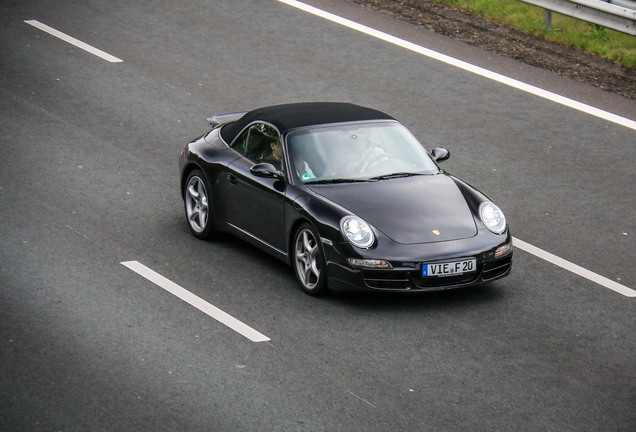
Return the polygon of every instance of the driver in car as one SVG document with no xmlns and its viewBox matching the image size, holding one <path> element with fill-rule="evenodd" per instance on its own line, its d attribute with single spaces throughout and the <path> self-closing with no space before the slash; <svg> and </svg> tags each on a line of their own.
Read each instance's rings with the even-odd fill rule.
<svg viewBox="0 0 636 432">
<path fill-rule="evenodd" d="M 341 150 L 336 163 L 331 171 L 332 175 L 342 176 L 346 175 L 355 176 L 363 175 L 370 166 L 381 155 L 385 153 L 382 148 L 371 140 L 367 130 L 362 129 L 350 135 L 350 140 L 339 147 Z"/>
<path fill-rule="evenodd" d="M 282 150 L 282 146 L 280 140 L 275 140 L 270 142 L 271 154 L 264 158 L 261 162 L 268 163 L 272 164 L 277 170 L 281 170 L 281 161 L 283 153 Z"/>
</svg>

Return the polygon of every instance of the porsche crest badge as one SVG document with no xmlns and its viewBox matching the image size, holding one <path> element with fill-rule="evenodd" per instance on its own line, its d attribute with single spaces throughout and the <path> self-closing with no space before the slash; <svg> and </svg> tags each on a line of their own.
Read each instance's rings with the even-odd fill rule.
<svg viewBox="0 0 636 432">
<path fill-rule="evenodd" d="M 432 232 L 435 236 L 439 236 L 440 235 L 440 231 L 436 229 L 432 230 Z"/>
</svg>

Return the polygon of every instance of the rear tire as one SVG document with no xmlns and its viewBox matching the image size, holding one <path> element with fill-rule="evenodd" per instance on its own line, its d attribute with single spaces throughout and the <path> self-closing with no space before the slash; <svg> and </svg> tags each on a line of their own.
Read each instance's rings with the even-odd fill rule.
<svg viewBox="0 0 636 432">
<path fill-rule="evenodd" d="M 326 262 L 319 236 L 310 224 L 304 223 L 299 227 L 294 236 L 293 251 L 293 265 L 296 277 L 302 290 L 306 293 L 313 296 L 318 296 L 323 294 L 327 291 L 326 274 Z"/>
<path fill-rule="evenodd" d="M 209 183 L 205 175 L 202 171 L 195 169 L 188 176 L 184 189 L 184 206 L 186 215 L 190 229 L 193 235 L 200 239 L 209 239 L 214 234 L 211 204 L 209 192 L 210 190 Z"/>
</svg>

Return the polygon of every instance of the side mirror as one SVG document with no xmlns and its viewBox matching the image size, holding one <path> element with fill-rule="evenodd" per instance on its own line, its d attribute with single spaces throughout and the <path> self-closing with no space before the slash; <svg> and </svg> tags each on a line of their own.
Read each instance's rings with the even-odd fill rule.
<svg viewBox="0 0 636 432">
<path fill-rule="evenodd" d="M 268 163 L 258 163 L 254 165 L 250 168 L 251 174 L 258 177 L 280 179 L 282 179 L 283 176 L 281 172 L 277 170 L 272 164 Z"/>
<path fill-rule="evenodd" d="M 435 147 L 437 148 L 432 149 L 431 154 L 432 158 L 437 162 L 441 162 L 446 160 L 450 158 L 450 153 L 447 149 L 439 147 Z"/>
</svg>

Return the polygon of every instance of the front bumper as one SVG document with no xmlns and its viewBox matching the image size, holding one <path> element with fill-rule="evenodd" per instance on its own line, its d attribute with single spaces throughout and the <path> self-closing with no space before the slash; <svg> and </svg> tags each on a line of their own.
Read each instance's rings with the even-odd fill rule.
<svg viewBox="0 0 636 432">
<path fill-rule="evenodd" d="M 417 258 L 406 259 L 402 256 L 397 259 L 387 259 L 392 265 L 392 269 L 365 269 L 351 267 L 345 259 L 356 251 L 345 243 L 325 247 L 327 262 L 327 281 L 330 288 L 336 291 L 365 290 L 391 292 L 414 292 L 437 291 L 474 286 L 499 279 L 508 275 L 511 271 L 513 254 L 512 249 L 505 255 L 495 259 L 495 252 L 498 247 L 510 243 L 511 239 L 509 234 L 503 240 L 500 236 L 496 243 L 491 242 L 483 243 L 475 238 L 440 244 L 427 244 L 417 255 L 410 255 Z M 475 257 L 477 266 L 475 271 L 458 275 L 434 277 L 422 277 L 422 263 L 447 262 Z M 374 254 L 365 258 L 386 259 Z"/>
</svg>

